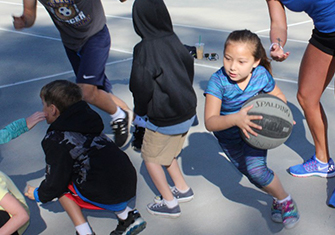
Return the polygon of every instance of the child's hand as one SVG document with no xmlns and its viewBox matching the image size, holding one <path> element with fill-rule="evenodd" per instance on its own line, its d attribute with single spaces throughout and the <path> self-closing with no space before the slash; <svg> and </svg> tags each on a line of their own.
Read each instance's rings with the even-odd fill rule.
<svg viewBox="0 0 335 235">
<path fill-rule="evenodd" d="M 34 200 L 35 200 L 34 193 L 34 191 L 36 187 L 33 187 L 27 184 L 25 191 L 25 194 L 23 194 L 29 198 L 29 199 Z"/>
<path fill-rule="evenodd" d="M 248 111 L 254 106 L 252 105 L 241 109 L 237 114 L 236 125 L 237 126 L 241 129 L 244 134 L 248 139 L 250 138 L 249 133 L 255 136 L 257 136 L 257 134 L 252 128 L 258 129 L 260 130 L 263 128 L 251 121 L 254 120 L 259 120 L 263 118 L 262 116 L 258 115 L 248 115 Z"/>
<path fill-rule="evenodd" d="M 45 113 L 43 112 L 35 112 L 35 113 L 27 118 L 26 119 L 27 126 L 29 130 L 34 127 L 37 123 L 43 120 L 45 120 Z"/>
</svg>

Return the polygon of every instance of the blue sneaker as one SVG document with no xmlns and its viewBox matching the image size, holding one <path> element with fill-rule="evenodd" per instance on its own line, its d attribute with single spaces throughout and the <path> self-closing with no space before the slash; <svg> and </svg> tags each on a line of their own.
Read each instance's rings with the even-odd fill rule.
<svg viewBox="0 0 335 235">
<path fill-rule="evenodd" d="M 333 190 L 332 195 L 329 200 L 328 205 L 330 207 L 335 208 L 335 188 L 334 191 Z"/>
<path fill-rule="evenodd" d="M 318 161 L 317 160 L 315 155 L 310 159 L 305 162 L 306 163 L 296 165 L 289 168 L 289 170 L 290 174 L 297 177 L 301 177 L 318 176 L 326 178 L 334 177 L 335 175 L 335 169 L 333 160 L 330 157 L 328 164 L 323 164 Z"/>
<path fill-rule="evenodd" d="M 281 204 L 282 210 L 282 220 L 284 225 L 286 229 L 290 229 L 294 227 L 298 222 L 300 218 L 297 208 L 297 207 L 293 201 L 292 199 Z"/>
</svg>

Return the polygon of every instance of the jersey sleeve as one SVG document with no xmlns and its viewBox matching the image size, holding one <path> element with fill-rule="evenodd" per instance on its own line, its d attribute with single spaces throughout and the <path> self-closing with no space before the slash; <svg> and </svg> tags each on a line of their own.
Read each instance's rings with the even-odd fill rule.
<svg viewBox="0 0 335 235">
<path fill-rule="evenodd" d="M 0 144 L 2 144 L 6 143 L 24 133 L 28 131 L 29 130 L 26 124 L 26 120 L 23 118 L 22 118 L 8 125 L 4 128 L 0 130 Z"/>
<path fill-rule="evenodd" d="M 264 69 L 265 71 L 263 77 L 265 85 L 265 88 L 264 86 L 263 91 L 267 93 L 271 92 L 274 88 L 276 84 L 274 79 L 272 75 L 265 69 Z"/>
<path fill-rule="evenodd" d="M 220 76 L 218 73 L 219 72 L 215 72 L 211 77 L 207 85 L 207 87 L 204 93 L 204 95 L 209 94 L 214 96 L 222 100 L 223 96 L 222 94 L 224 93 L 222 84 Z"/>
</svg>

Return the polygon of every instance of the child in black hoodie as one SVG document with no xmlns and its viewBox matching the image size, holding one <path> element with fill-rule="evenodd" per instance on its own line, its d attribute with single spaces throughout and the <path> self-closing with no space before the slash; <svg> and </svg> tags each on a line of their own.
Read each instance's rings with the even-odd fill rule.
<svg viewBox="0 0 335 235">
<path fill-rule="evenodd" d="M 193 191 L 186 183 L 180 169 L 176 157 L 180 154 L 188 131 L 194 121 L 196 114 L 196 95 L 192 86 L 194 73 L 194 59 L 180 41 L 174 32 L 168 10 L 162 0 L 135 0 L 133 7 L 133 23 L 135 31 L 143 39 L 134 47 L 132 68 L 130 80 L 130 89 L 133 94 L 134 102 L 134 111 L 140 116 L 148 116 L 141 152 L 147 169 L 161 196 L 157 196 L 154 201 L 147 206 L 147 210 L 152 214 L 173 217 L 178 217 L 181 212 L 178 202 L 190 201 L 193 197 Z M 166 168 L 174 183 L 174 187 L 170 189 L 162 165 Z"/>
<path fill-rule="evenodd" d="M 137 178 L 135 169 L 126 154 L 122 151 L 109 139 L 102 132 L 104 127 L 100 116 L 88 106 L 86 102 L 82 100 L 82 92 L 78 85 L 65 80 L 58 80 L 45 85 L 41 90 L 40 94 L 47 123 L 50 125 L 42 142 L 42 146 L 46 156 L 46 175 L 39 187 L 35 188 L 28 185 L 28 189 L 25 195 L 31 199 L 44 203 L 57 198 L 72 220 L 76 228 L 77 234 L 93 234 L 80 208 L 114 211 L 118 217 L 119 223 L 116 229 L 110 234 L 123 235 L 137 234 L 145 228 L 146 224 L 136 209 L 128 208 L 128 202 L 135 197 Z"/>
</svg>

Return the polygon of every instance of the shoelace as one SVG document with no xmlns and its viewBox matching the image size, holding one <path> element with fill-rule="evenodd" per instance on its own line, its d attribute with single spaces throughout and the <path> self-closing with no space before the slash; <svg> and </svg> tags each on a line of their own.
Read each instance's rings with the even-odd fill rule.
<svg viewBox="0 0 335 235">
<path fill-rule="evenodd" d="M 165 206 L 166 205 L 162 202 L 158 203 L 154 203 L 152 206 L 152 208 L 160 208 Z"/>
<path fill-rule="evenodd" d="M 176 187 L 172 187 L 171 190 L 174 196 L 178 195 L 179 193 L 178 189 Z"/>
</svg>

